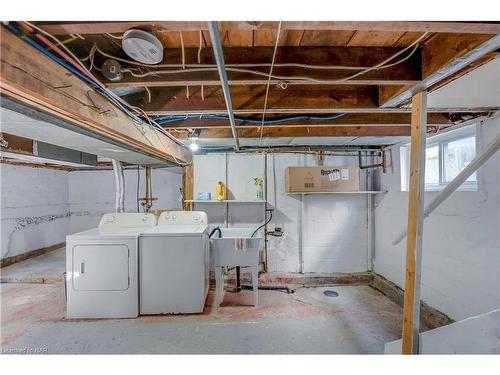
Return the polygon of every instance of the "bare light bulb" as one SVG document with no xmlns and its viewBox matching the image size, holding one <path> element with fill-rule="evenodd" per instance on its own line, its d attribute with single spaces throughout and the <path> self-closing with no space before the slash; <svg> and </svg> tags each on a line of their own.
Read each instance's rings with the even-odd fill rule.
<svg viewBox="0 0 500 375">
<path fill-rule="evenodd" d="M 195 142 L 193 141 L 190 145 L 190 149 L 193 151 L 197 151 L 199 149 L 199 145 Z"/>
</svg>

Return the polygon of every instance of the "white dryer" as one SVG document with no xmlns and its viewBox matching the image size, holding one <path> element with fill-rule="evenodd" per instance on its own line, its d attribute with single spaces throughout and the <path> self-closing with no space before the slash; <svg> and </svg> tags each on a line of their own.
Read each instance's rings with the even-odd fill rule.
<svg viewBox="0 0 500 375">
<path fill-rule="evenodd" d="M 137 317 L 139 308 L 138 293 L 138 240 L 140 233 L 151 228 L 156 225 L 156 216 L 149 213 L 113 213 L 103 215 L 98 228 L 66 236 L 66 270 L 67 318 L 130 318 Z"/>
<path fill-rule="evenodd" d="M 157 226 L 143 233 L 139 238 L 140 314 L 162 314 L 199 313 L 203 312 L 209 288 L 209 242 L 207 230 L 207 216 L 205 212 L 193 211 L 167 211 L 160 215 Z"/>
</svg>

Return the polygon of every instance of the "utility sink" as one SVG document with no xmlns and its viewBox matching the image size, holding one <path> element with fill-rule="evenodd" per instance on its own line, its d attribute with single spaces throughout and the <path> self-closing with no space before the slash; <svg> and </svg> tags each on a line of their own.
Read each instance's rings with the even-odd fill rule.
<svg viewBox="0 0 500 375">
<path fill-rule="evenodd" d="M 217 232 L 212 236 L 211 241 L 214 263 L 214 267 L 230 266 L 253 267 L 258 266 L 259 258 L 259 252 L 262 240 L 262 234 L 259 230 L 253 237 L 251 237 L 256 228 L 220 228 L 221 234 L 219 238 Z"/>
<path fill-rule="evenodd" d="M 225 274 L 224 268 L 237 266 L 242 267 L 249 267 L 252 274 L 253 298 L 253 305 L 257 307 L 258 297 L 258 275 L 259 253 L 262 242 L 263 236 L 261 231 L 257 231 L 253 237 L 254 228 L 220 228 L 220 238 L 217 231 L 211 239 L 211 244 L 213 255 L 216 283 L 216 291 L 215 306 L 219 307 L 224 298 L 225 288 L 224 276 Z"/>
</svg>

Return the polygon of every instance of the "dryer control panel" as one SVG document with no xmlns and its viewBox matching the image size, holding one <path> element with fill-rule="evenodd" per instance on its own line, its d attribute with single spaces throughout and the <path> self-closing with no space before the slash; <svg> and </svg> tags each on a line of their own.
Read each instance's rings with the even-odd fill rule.
<svg viewBox="0 0 500 375">
<path fill-rule="evenodd" d="M 103 216 L 99 224 L 99 228 L 140 228 L 144 227 L 145 228 L 154 227 L 156 224 L 156 216 L 151 213 L 108 213 Z"/>
</svg>

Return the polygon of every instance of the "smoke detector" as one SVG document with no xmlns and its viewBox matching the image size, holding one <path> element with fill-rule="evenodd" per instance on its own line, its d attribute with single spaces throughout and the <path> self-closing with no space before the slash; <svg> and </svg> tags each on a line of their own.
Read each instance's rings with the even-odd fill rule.
<svg viewBox="0 0 500 375">
<path fill-rule="evenodd" d="M 128 56 L 137 61 L 146 64 L 157 64 L 161 62 L 163 58 L 163 47 L 159 39 L 151 33 L 147 31 L 136 29 L 130 29 L 124 33 L 122 41 L 122 48 Z"/>
</svg>

